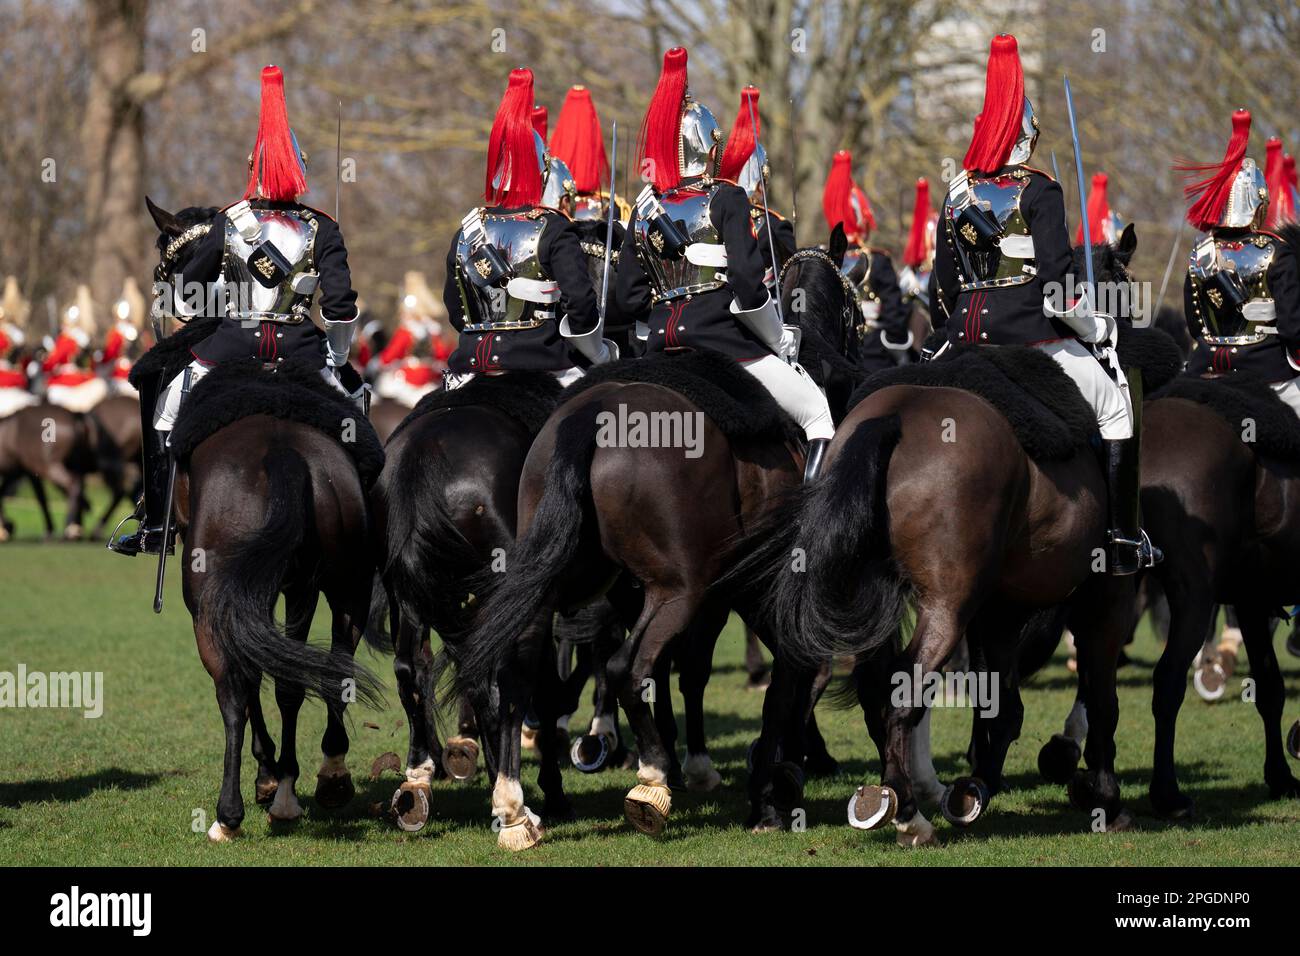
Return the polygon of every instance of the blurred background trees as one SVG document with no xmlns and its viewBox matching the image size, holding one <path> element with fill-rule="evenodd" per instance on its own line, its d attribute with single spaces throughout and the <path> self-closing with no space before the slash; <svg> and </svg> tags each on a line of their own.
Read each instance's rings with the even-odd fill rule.
<svg viewBox="0 0 1300 956">
<path fill-rule="evenodd" d="M 570 84 L 588 85 L 604 123 L 619 121 L 621 145 L 631 146 L 665 48 L 678 43 L 690 48 L 692 87 L 726 125 L 734 119 L 741 85 L 759 85 L 764 139 L 773 168 L 772 204 L 789 213 L 796 197 L 800 243 L 821 240 L 820 188 L 833 150 L 853 149 L 856 173 L 876 208 L 879 244 L 901 248 L 917 175 L 938 184 L 959 164 L 978 105 L 989 38 L 1004 28 L 1018 34 L 1043 132 L 1035 163 L 1048 171 L 1055 151 L 1073 218 L 1078 203 L 1059 76 L 1070 72 L 1081 122 L 1086 173 L 1110 173 L 1112 206 L 1139 228 L 1138 274 L 1158 283 L 1181 215 L 1181 180 L 1168 167 L 1177 159 L 1220 158 L 1233 108 L 1246 105 L 1256 116 L 1251 153 L 1262 163 L 1264 138 L 1280 134 L 1288 151 L 1300 148 L 1300 74 L 1293 67 L 1300 42 L 1300 7 L 1240 2 L 1017 0 L 998 5 L 965 0 L 534 0 L 515 6 L 484 0 L 170 0 L 0 0 L 0 274 L 15 273 L 36 305 L 37 326 L 78 281 L 89 281 L 100 305 L 113 301 L 127 273 L 146 284 L 155 258 L 143 194 L 168 207 L 230 203 L 242 193 L 256 122 L 259 67 L 273 61 L 286 70 L 290 117 L 309 156 L 310 203 L 334 212 L 335 129 L 341 102 L 344 157 L 355 165 L 355 181 L 344 181 L 340 202 L 357 288 L 384 315 L 405 269 L 420 269 L 439 283 L 450 235 L 481 189 L 485 140 L 506 76 L 514 65 L 531 65 L 553 122 Z M 625 179 L 631 150 L 620 149 L 619 177 Z"/>
</svg>

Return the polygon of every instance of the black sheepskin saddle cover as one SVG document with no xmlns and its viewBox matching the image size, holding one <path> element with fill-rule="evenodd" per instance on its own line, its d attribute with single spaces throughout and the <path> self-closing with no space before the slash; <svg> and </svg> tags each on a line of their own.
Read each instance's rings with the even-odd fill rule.
<svg viewBox="0 0 1300 956">
<path fill-rule="evenodd" d="M 1210 379 L 1189 375 L 1180 376 L 1154 395 L 1152 399 L 1179 398 L 1205 405 L 1220 415 L 1244 441 L 1246 420 L 1254 421 L 1254 441 L 1249 446 L 1261 455 L 1282 461 L 1300 461 L 1300 418 L 1274 392 L 1268 383 L 1257 377 L 1235 373 L 1230 376 Z"/>
<path fill-rule="evenodd" d="M 288 361 L 268 370 L 258 358 L 220 364 L 199 381 L 183 404 L 170 440 L 178 456 L 185 456 L 218 430 L 252 415 L 263 415 L 312 427 L 335 439 L 352 456 L 364 487 L 369 488 L 382 470 L 384 459 L 382 445 L 369 421 L 352 402 L 322 379 L 319 369 L 310 363 Z M 346 433 L 354 440 L 342 441 Z"/>
<path fill-rule="evenodd" d="M 569 386 L 563 395 L 566 401 L 597 385 L 610 382 L 658 385 L 676 392 L 701 409 L 729 440 L 767 440 L 803 444 L 803 432 L 780 407 L 762 384 L 731 358 L 715 351 L 703 349 L 677 353 L 654 353 L 645 357 L 625 359 L 592 367 L 583 378 Z"/>
<path fill-rule="evenodd" d="M 129 383 L 139 390 L 142 382 L 155 375 L 161 374 L 164 385 L 180 373 L 193 359 L 191 349 L 218 329 L 222 320 L 218 316 L 194 319 L 154 345 L 135 362 L 129 374 Z"/>
<path fill-rule="evenodd" d="M 517 421 L 532 435 L 536 435 L 559 402 L 562 387 L 551 373 L 539 371 L 512 371 L 497 375 L 477 375 L 467 383 L 453 390 L 440 389 L 425 395 L 395 429 L 390 439 L 419 417 L 440 409 L 470 406 L 488 406 Z"/>
<path fill-rule="evenodd" d="M 974 393 L 992 404 L 1006 419 L 1030 458 L 1041 461 L 1064 460 L 1075 454 L 1077 448 L 1090 442 L 1097 431 L 1096 417 L 1074 383 L 1048 355 L 1028 346 L 962 346 L 949 349 L 938 361 L 901 366 L 872 374 L 855 392 L 848 407 L 854 407 L 871 394 L 891 385 L 910 385 L 957 388 Z"/>
<path fill-rule="evenodd" d="M 1174 338 L 1162 329 L 1154 327 L 1135 327 L 1121 322 L 1119 326 L 1117 349 L 1121 365 L 1126 369 L 1135 368 L 1141 370 L 1144 395 L 1148 396 L 1171 382 L 1180 375 L 1184 364 L 1183 356 Z"/>
</svg>

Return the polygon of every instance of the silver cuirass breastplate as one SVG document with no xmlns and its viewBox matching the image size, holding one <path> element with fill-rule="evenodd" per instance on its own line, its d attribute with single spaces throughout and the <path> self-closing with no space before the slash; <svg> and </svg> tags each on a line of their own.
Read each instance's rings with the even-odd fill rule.
<svg viewBox="0 0 1300 956">
<path fill-rule="evenodd" d="M 976 203 L 996 220 L 1002 232 L 1000 241 L 991 247 L 982 246 L 976 231 L 969 223 L 960 222 L 951 192 L 944 203 L 944 223 L 959 261 L 963 291 L 1019 285 L 1032 281 L 1035 274 L 1031 233 L 1021 208 L 1021 198 L 1028 182 L 1028 172 L 1020 175 L 1008 174 L 990 178 L 972 178 L 968 181 Z"/>
<path fill-rule="evenodd" d="M 726 274 L 725 247 L 718 231 L 713 224 L 710 212 L 711 202 L 721 183 L 714 182 L 707 184 L 699 183 L 666 191 L 659 200 L 668 217 L 680 225 L 690 241 L 685 255 L 675 259 L 663 258 L 661 235 L 646 221 L 638 216 L 635 223 L 637 253 L 649 275 L 655 304 L 687 295 L 697 294 L 725 287 Z"/>
<path fill-rule="evenodd" d="M 539 258 L 540 239 L 547 224 L 545 213 L 537 208 L 519 212 L 501 213 L 485 210 L 481 214 L 487 242 L 497 248 L 510 266 L 512 277 L 501 286 L 481 287 L 468 278 L 475 266 L 471 259 L 473 249 L 463 230 L 458 233 L 456 243 L 456 278 L 465 317 L 464 332 L 504 331 L 534 328 L 555 317 L 555 304 L 559 298 L 558 287 L 550 276 L 546 275 Z"/>
<path fill-rule="evenodd" d="M 253 275 L 248 260 L 256 249 L 238 231 L 230 219 L 226 220 L 222 273 L 227 299 L 227 316 L 247 321 L 269 321 L 297 323 L 310 319 L 310 309 L 317 277 L 313 264 L 315 239 L 318 226 L 314 218 L 295 210 L 253 208 L 252 213 L 261 225 L 260 243 L 271 242 L 293 268 L 276 286 L 267 287 Z"/>
<path fill-rule="evenodd" d="M 1276 333 L 1274 299 L 1268 284 L 1267 272 L 1277 253 L 1277 240 L 1269 234 L 1256 232 L 1227 237 L 1213 236 L 1214 262 L 1198 262 L 1195 251 L 1189 271 L 1193 293 L 1194 318 L 1199 326 L 1199 333 L 1208 344 L 1216 346 L 1253 345 Z M 1221 271 L 1236 274 L 1230 285 L 1238 291 L 1236 296 L 1225 293 L 1225 286 L 1215 274 Z"/>
</svg>

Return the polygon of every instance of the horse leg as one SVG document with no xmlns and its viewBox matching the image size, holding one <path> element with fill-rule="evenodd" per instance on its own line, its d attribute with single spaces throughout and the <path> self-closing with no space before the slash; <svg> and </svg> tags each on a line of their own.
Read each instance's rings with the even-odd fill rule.
<svg viewBox="0 0 1300 956">
<path fill-rule="evenodd" d="M 1300 796 L 1300 783 L 1290 772 L 1283 747 L 1281 727 L 1286 695 L 1284 683 L 1272 641 L 1274 622 L 1258 605 L 1240 604 L 1236 610 L 1250 665 L 1250 673 L 1255 685 L 1255 706 L 1263 722 L 1266 749 L 1264 768 L 1265 781 L 1273 798 Z"/>
<path fill-rule="evenodd" d="M 1167 584 L 1170 609 L 1169 639 L 1154 669 L 1152 707 L 1155 724 L 1155 737 L 1150 799 L 1157 813 L 1170 818 L 1186 817 L 1193 812 L 1193 800 L 1181 792 L 1177 780 L 1175 757 L 1175 740 L 1178 716 L 1186 691 L 1188 669 L 1213 625 L 1216 608 L 1209 586 L 1180 582 Z"/>
<path fill-rule="evenodd" d="M 662 655 L 657 662 L 652 674 L 652 706 L 658 737 L 668 759 L 668 783 L 670 787 L 683 787 L 685 783 L 679 758 L 676 749 L 678 730 L 670 688 L 671 672 L 674 655 L 671 651 Z"/>
<path fill-rule="evenodd" d="M 532 700 L 538 666 L 554 669 L 554 659 L 543 660 L 551 647 L 551 609 L 544 607 L 521 634 L 516 645 L 512 665 L 498 672 L 498 767 L 492 793 L 492 813 L 498 833 L 498 846 L 518 852 L 536 845 L 542 838 L 541 820 L 525 803 L 521 781 L 522 735 L 523 720 Z M 553 754 L 553 749 L 543 752 L 543 772 L 547 771 L 545 754 Z"/>
<path fill-rule="evenodd" d="M 664 651 L 678 635 L 689 629 L 701 599 L 697 595 L 686 593 L 668 597 L 648 591 L 642 611 L 629 639 L 610 662 L 611 678 L 618 689 L 620 700 L 637 741 L 639 755 L 637 776 L 639 783 L 625 797 L 625 816 L 634 828 L 644 833 L 659 834 L 666 825 L 671 803 L 669 776 L 673 762 L 661 738 L 644 691 L 659 686 L 652 680 Z M 666 684 L 657 699 L 669 696 Z"/>
<path fill-rule="evenodd" d="M 542 818 L 545 825 L 576 820 L 576 815 L 570 802 L 564 792 L 559 760 L 567 751 L 567 733 L 562 739 L 557 730 L 557 722 L 566 712 L 570 698 L 570 689 L 560 677 L 555 644 L 551 638 L 551 616 L 546 614 L 546 622 L 537 624 L 546 631 L 533 698 L 542 729 L 537 739 L 540 766 L 538 784 L 544 795 Z"/>
<path fill-rule="evenodd" d="M 447 739 L 445 746 L 441 748 L 441 762 L 446 774 L 457 780 L 467 780 L 475 775 L 480 751 L 480 736 L 474 708 L 469 700 L 462 698 L 458 704 L 457 733 Z M 436 752 L 439 748 L 435 727 L 430 713 L 430 729 L 431 743 Z M 429 649 L 427 635 L 424 648 Z"/>
<path fill-rule="evenodd" d="M 276 792 L 278 782 L 275 771 L 276 761 L 276 747 L 267 727 L 261 704 L 260 691 L 260 680 L 257 687 L 250 688 L 248 706 L 249 723 L 252 733 L 251 750 L 258 766 L 255 788 L 255 798 L 258 805 L 266 806 L 271 803 Z"/>
<path fill-rule="evenodd" d="M 746 626 L 745 631 L 745 646 L 744 665 L 747 676 L 746 688 L 752 690 L 764 690 L 768 685 L 770 678 L 769 668 L 764 661 L 760 641 L 753 628 Z"/>
<path fill-rule="evenodd" d="M 54 534 L 54 521 L 49 505 L 43 480 L 34 473 L 29 475 L 34 496 L 40 509 L 45 526 L 45 536 L 47 540 L 52 538 Z"/>
<path fill-rule="evenodd" d="M 836 776 L 839 771 L 838 762 L 830 755 L 825 741 L 817 722 L 815 709 L 832 677 L 832 666 L 826 663 L 818 672 L 814 680 L 807 717 L 806 736 L 806 746 L 807 750 L 804 763 L 805 772 L 811 776 Z"/>
<path fill-rule="evenodd" d="M 281 753 L 272 770 L 259 768 L 258 787 L 259 799 L 265 787 L 272 796 L 268 812 L 272 822 L 293 822 L 301 817 L 302 811 L 295 789 L 300 770 L 296 754 L 296 735 L 298 715 L 305 698 L 305 690 L 302 686 L 276 681 L 275 698 L 281 717 Z M 285 639 L 306 643 L 316 610 L 318 594 L 314 587 L 295 585 L 285 590 L 286 606 Z"/>
<path fill-rule="evenodd" d="M 327 725 L 321 741 L 322 763 L 317 775 L 317 784 L 314 797 L 318 805 L 326 809 L 338 809 L 348 804 L 356 793 L 346 762 L 349 741 L 343 718 L 347 702 L 341 687 L 336 697 L 325 701 L 327 708 Z M 360 627 L 354 625 L 354 620 L 364 625 L 365 614 L 354 618 L 339 607 L 332 607 L 331 652 L 352 654 L 360 637 Z M 366 597 L 369 591 L 367 578 Z"/>
<path fill-rule="evenodd" d="M 233 674 L 226 672 L 216 680 L 216 694 L 225 732 L 225 746 L 222 785 L 217 805 L 217 817 L 207 832 L 212 842 L 226 842 L 238 836 L 245 810 L 240 787 L 240 769 L 247 712 L 248 688 Z"/>
<path fill-rule="evenodd" d="M 700 610 L 685 639 L 680 667 L 679 686 L 684 699 L 687 743 L 687 757 L 683 770 L 687 789 L 706 792 L 711 791 L 721 784 L 721 776 L 713 766 L 708 752 L 704 728 L 704 693 L 711 674 L 713 657 L 718 637 L 726 623 L 729 612 L 727 605 L 708 601 Z"/>
<path fill-rule="evenodd" d="M 409 832 L 419 831 L 427 823 L 432 799 L 431 781 L 439 775 L 441 769 L 432 755 L 429 738 L 430 714 L 434 702 L 427 695 L 418 659 L 424 655 L 421 629 L 409 614 L 402 614 L 397 624 L 393 664 L 399 698 L 408 719 L 408 753 L 405 770 L 405 780 L 393 794 L 391 806 L 398 827 Z"/>
</svg>

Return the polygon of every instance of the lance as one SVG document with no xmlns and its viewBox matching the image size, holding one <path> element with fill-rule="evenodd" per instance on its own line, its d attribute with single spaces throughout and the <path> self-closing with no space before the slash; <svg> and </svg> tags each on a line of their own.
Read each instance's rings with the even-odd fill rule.
<svg viewBox="0 0 1300 956">
<path fill-rule="evenodd" d="M 600 327 L 603 331 L 606 316 L 610 266 L 616 203 L 614 191 L 616 179 L 617 148 L 617 121 L 612 123 L 612 135 L 611 154 L 613 158 L 609 176 L 609 194 L 606 237 L 601 291 L 599 307 Z"/>
<path fill-rule="evenodd" d="M 766 181 L 761 166 L 759 172 L 759 183 L 765 220 L 765 229 L 767 236 L 772 265 L 775 286 L 779 279 L 771 219 L 771 214 L 766 191 Z M 755 153 L 760 147 L 758 122 L 754 113 L 753 99 L 746 99 L 751 123 L 755 136 Z M 779 287 L 774 297 L 778 317 L 784 325 L 784 319 L 780 299 L 780 292 Z"/>
</svg>

